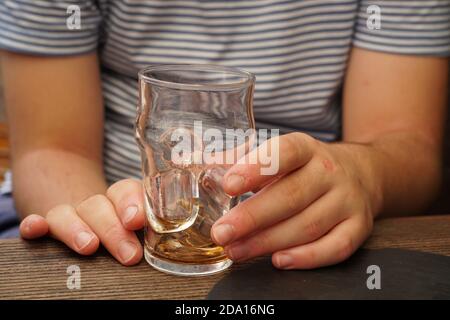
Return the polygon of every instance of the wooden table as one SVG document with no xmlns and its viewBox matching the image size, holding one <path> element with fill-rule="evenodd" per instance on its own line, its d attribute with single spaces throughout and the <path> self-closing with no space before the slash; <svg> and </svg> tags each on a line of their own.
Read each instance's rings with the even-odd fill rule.
<svg viewBox="0 0 450 320">
<path fill-rule="evenodd" d="M 125 267 L 116 262 L 103 250 L 91 257 L 80 257 L 55 241 L 48 239 L 36 241 L 26 241 L 18 239 L 0 241 L 0 299 L 7 299 L 116 299 L 203 299 L 216 282 L 222 278 L 224 274 L 194 279 L 167 275 L 154 270 L 144 261 L 133 267 Z M 402 248 L 425 251 L 450 256 L 450 216 L 440 216 L 400 218 L 381 220 L 376 223 L 373 235 L 365 244 L 365 248 Z M 71 265 L 78 265 L 81 270 L 81 290 L 67 290 L 66 282 L 68 277 L 67 268 Z"/>
</svg>

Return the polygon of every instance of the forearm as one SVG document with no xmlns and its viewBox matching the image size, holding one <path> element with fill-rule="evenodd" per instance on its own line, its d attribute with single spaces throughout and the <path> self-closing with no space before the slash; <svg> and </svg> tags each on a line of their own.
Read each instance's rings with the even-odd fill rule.
<svg viewBox="0 0 450 320">
<path fill-rule="evenodd" d="M 371 197 L 371 204 L 376 215 L 390 216 L 397 215 L 408 215 L 420 213 L 435 197 L 441 183 L 441 144 L 433 141 L 417 132 L 401 131 L 383 135 L 369 143 L 357 144 L 343 142 L 333 146 L 341 156 L 342 160 L 349 162 L 356 171 L 362 186 L 369 190 Z"/>
<path fill-rule="evenodd" d="M 12 161 L 14 196 L 17 208 L 22 217 L 34 213 L 43 215 L 57 204 L 74 204 L 95 193 L 102 193 L 107 189 L 102 169 L 103 107 L 97 54 L 93 53 L 70 57 L 43 57 L 1 52 L 0 56 L 4 85 L 5 101 L 7 112 Z"/>
<path fill-rule="evenodd" d="M 99 193 L 104 193 L 107 187 L 101 163 L 97 160 L 92 159 L 76 152 L 54 148 L 41 148 L 22 154 L 17 159 L 13 159 L 12 167 L 13 173 L 14 198 L 17 210 L 22 218 L 30 214 L 34 213 L 43 215 L 49 210 L 59 204 L 76 204 L 90 196 Z"/>
<path fill-rule="evenodd" d="M 440 184 L 443 132 L 446 115 L 448 79 L 448 60 L 444 58 L 390 54 L 362 49 L 353 48 L 349 61 L 344 85 L 343 104 L 343 143 L 335 145 L 346 153 L 345 162 L 353 162 L 361 181 L 374 199 L 375 213 L 386 215 L 401 215 L 423 213 L 436 194 Z"/>
</svg>

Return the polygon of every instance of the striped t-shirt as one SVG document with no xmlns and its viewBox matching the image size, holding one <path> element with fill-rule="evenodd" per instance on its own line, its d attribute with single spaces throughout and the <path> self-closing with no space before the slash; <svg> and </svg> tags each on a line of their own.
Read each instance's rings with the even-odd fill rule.
<svg viewBox="0 0 450 320">
<path fill-rule="evenodd" d="M 243 68 L 255 74 L 257 79 L 254 102 L 254 113 L 258 127 L 279 128 L 281 132 L 302 131 L 326 141 L 339 140 L 340 126 L 340 93 L 350 49 L 354 46 L 366 49 L 401 54 L 450 56 L 450 0 L 399 1 L 341 0 L 95 0 L 68 1 L 62 0 L 0 0 L 0 48 L 13 51 L 46 56 L 76 55 L 98 50 L 101 61 L 103 89 L 106 112 L 104 154 L 105 172 L 110 183 L 124 177 L 140 177 L 140 155 L 134 139 L 133 130 L 137 98 L 137 71 L 145 66 L 164 63 L 208 63 Z M 68 27 L 67 20 L 79 9 L 81 16 L 79 28 Z"/>
</svg>

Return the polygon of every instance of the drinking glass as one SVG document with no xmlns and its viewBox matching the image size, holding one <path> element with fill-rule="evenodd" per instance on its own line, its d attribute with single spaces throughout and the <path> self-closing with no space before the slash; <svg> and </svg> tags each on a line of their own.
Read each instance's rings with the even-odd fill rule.
<svg viewBox="0 0 450 320">
<path fill-rule="evenodd" d="M 145 239 L 145 257 L 149 264 L 161 271 L 172 274 L 193 276 L 210 274 L 222 271 L 232 264 L 225 254 L 224 249 L 213 242 L 210 235 L 212 224 L 239 202 L 239 197 L 231 197 L 222 190 L 222 179 L 227 169 L 250 151 L 255 138 L 252 102 L 255 79 L 251 73 L 239 69 L 210 65 L 157 65 L 146 68 L 139 73 L 139 100 L 135 134 L 141 153 L 146 219 L 144 231 Z"/>
</svg>

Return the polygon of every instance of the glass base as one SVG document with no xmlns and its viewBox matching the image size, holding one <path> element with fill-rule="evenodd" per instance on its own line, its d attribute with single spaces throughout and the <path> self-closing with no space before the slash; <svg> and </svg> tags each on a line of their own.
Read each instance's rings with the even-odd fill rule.
<svg viewBox="0 0 450 320">
<path fill-rule="evenodd" d="M 159 258 L 146 249 L 145 248 L 144 253 L 146 261 L 153 267 L 159 271 L 170 274 L 174 275 L 183 276 L 205 276 L 221 272 L 223 271 L 232 265 L 232 260 L 228 259 L 219 262 L 208 264 L 190 264 L 171 262 L 167 260 Z"/>
</svg>

